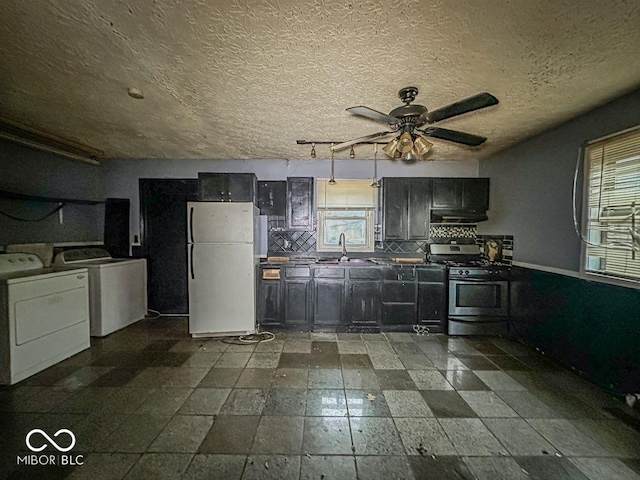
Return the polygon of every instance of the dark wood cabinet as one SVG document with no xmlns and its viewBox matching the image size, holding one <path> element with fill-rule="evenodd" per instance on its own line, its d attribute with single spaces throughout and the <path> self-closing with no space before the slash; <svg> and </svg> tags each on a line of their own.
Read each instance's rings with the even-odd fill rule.
<svg viewBox="0 0 640 480">
<path fill-rule="evenodd" d="M 429 238 L 429 230 L 430 210 L 432 182 L 430 178 L 409 178 L 408 223 L 408 231 L 407 240 L 425 240 Z"/>
<path fill-rule="evenodd" d="M 384 240 L 427 240 L 429 233 L 429 212 L 431 196 L 431 179 L 418 177 L 414 178 L 392 177 L 385 177 L 382 183 L 382 214 L 383 236 Z"/>
<path fill-rule="evenodd" d="M 408 235 L 408 201 L 409 184 L 407 178 L 396 178 L 388 177 L 382 179 L 382 220 L 383 238 L 386 240 L 406 240 Z"/>
<path fill-rule="evenodd" d="M 259 279 L 260 284 L 258 291 L 258 322 L 263 325 L 281 325 L 283 321 L 282 302 L 282 289 L 280 279 L 272 280 Z"/>
<path fill-rule="evenodd" d="M 489 178 L 473 178 L 469 179 L 463 179 L 462 204 L 462 208 L 472 210 L 485 211 L 489 209 Z"/>
<path fill-rule="evenodd" d="M 200 201 L 227 202 L 249 202 L 256 203 L 257 181 L 255 174 L 239 173 L 198 173 Z"/>
<path fill-rule="evenodd" d="M 456 209 L 480 211 L 484 211 L 488 210 L 489 204 L 489 178 L 434 178 L 432 189 L 432 208 L 437 209 Z"/>
<path fill-rule="evenodd" d="M 416 273 L 415 268 L 392 267 L 384 270 L 384 280 L 382 283 L 382 325 L 412 325 L 416 323 L 417 305 L 417 292 Z"/>
<path fill-rule="evenodd" d="M 344 279 L 338 279 L 334 280 L 328 279 L 316 279 L 314 281 L 314 314 L 313 319 L 314 325 L 337 325 L 342 323 L 342 315 L 344 300 Z"/>
<path fill-rule="evenodd" d="M 287 183 L 284 181 L 260 181 L 258 184 L 258 206 L 261 215 L 282 216 L 286 216 L 286 193 Z"/>
<path fill-rule="evenodd" d="M 311 299 L 310 291 L 311 279 L 311 270 L 309 266 L 302 266 L 294 267 L 288 266 L 283 268 L 284 272 L 283 294 L 284 298 L 283 302 L 284 306 L 284 326 L 309 326 L 310 305 Z"/>
<path fill-rule="evenodd" d="M 418 323 L 428 327 L 430 333 L 441 333 L 446 332 L 447 302 L 446 291 L 446 272 L 443 268 L 437 267 L 422 267 L 417 270 L 418 284 Z"/>
<path fill-rule="evenodd" d="M 435 209 L 458 209 L 462 208 L 462 180 L 455 178 L 434 178 L 432 182 L 432 199 L 431 206 Z"/>
<path fill-rule="evenodd" d="M 310 280 L 285 280 L 284 287 L 284 325 L 289 326 L 293 325 L 298 326 L 309 326 L 309 292 Z"/>
<path fill-rule="evenodd" d="M 348 282 L 347 302 L 345 310 L 345 314 L 344 323 L 356 326 L 377 326 L 380 320 L 380 281 L 352 281 Z"/>
<path fill-rule="evenodd" d="M 287 177 L 287 199 L 286 216 L 287 228 L 292 229 L 309 230 L 313 229 L 314 217 L 314 181 L 313 177 Z"/>
</svg>

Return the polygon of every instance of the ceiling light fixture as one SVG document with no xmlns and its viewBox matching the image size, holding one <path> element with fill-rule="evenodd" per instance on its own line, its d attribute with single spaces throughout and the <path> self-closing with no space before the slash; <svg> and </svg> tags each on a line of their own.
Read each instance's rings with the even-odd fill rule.
<svg viewBox="0 0 640 480">
<path fill-rule="evenodd" d="M 355 158 L 355 152 L 354 147 L 352 144 L 349 155 L 351 159 Z"/>
<path fill-rule="evenodd" d="M 129 96 L 135 99 L 142 99 L 145 97 L 144 96 L 143 92 L 139 89 L 134 87 L 130 87 L 127 92 Z"/>
<path fill-rule="evenodd" d="M 377 155 L 378 147 L 377 143 L 373 143 L 374 147 L 373 146 L 374 152 L 374 171 L 373 180 L 371 184 L 371 187 L 378 188 L 380 187 L 380 183 L 377 179 Z"/>
<path fill-rule="evenodd" d="M 328 183 L 331 185 L 335 185 L 336 183 L 336 181 L 334 177 L 334 152 L 335 151 L 331 150 L 331 172 L 330 179 Z M 331 147 L 332 146 L 335 144 L 331 143 Z"/>
<path fill-rule="evenodd" d="M 310 154 L 311 158 L 316 158 L 316 156 L 315 143 L 312 143 L 312 146 Z"/>
</svg>

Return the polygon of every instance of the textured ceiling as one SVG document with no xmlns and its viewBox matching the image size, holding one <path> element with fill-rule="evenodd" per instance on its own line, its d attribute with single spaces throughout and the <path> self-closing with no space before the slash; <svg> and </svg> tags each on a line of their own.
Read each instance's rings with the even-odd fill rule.
<svg viewBox="0 0 640 480">
<path fill-rule="evenodd" d="M 498 96 L 500 105 L 437 124 L 490 137 L 485 145 L 475 150 L 435 141 L 432 159 L 481 158 L 638 87 L 640 80 L 640 2 L 608 0 L 443 0 L 439 1 L 235 0 L 182 1 L 174 0 L 2 0 L 0 8 L 0 115 L 101 148 L 109 157 L 308 158 L 310 147 L 296 145 L 295 140 L 344 140 L 386 129 L 380 124 L 344 112 L 346 107 L 363 104 L 386 113 L 401 103 L 396 95 L 399 88 L 413 84 L 421 90 L 416 101 L 432 110 L 483 90 Z M 145 100 L 134 100 L 127 95 L 127 87 L 143 89 Z M 371 158 L 371 146 L 358 146 L 357 156 Z M 328 148 L 321 148 L 317 156 L 328 157 Z"/>
</svg>

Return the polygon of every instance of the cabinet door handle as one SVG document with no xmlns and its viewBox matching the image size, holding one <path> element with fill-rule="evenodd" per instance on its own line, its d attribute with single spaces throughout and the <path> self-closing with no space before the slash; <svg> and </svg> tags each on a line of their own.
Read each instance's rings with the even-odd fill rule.
<svg viewBox="0 0 640 480">
<path fill-rule="evenodd" d="M 191 279 L 195 279 L 194 266 L 193 251 L 194 253 L 194 246 L 192 243 L 190 249 L 191 249 L 190 254 L 190 265 Z"/>
<path fill-rule="evenodd" d="M 193 245 L 194 241 L 193 228 L 193 223 L 194 207 L 190 207 L 190 212 L 189 227 L 190 237 L 190 241 Z"/>
</svg>

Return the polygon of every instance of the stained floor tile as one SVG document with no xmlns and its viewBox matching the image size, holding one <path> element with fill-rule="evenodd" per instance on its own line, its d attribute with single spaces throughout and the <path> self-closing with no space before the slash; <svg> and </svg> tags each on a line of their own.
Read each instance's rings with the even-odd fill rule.
<svg viewBox="0 0 640 480">
<path fill-rule="evenodd" d="M 277 388 L 275 389 L 270 389 L 268 393 L 266 403 L 263 411 L 263 415 L 287 416 L 305 416 L 307 391 L 306 389 L 293 389 Z"/>
<path fill-rule="evenodd" d="M 288 417 L 262 416 L 253 442 L 252 453 L 257 454 L 300 454 L 302 445 L 304 424 L 304 417 Z"/>
<path fill-rule="evenodd" d="M 267 390 L 263 389 L 233 389 L 224 404 L 220 410 L 220 415 L 259 415 L 262 413 L 266 400 Z"/>
<path fill-rule="evenodd" d="M 357 456 L 356 460 L 358 472 L 360 478 L 375 480 L 381 480 L 394 478 L 410 480 L 414 478 L 412 470 L 406 457 L 402 456 Z"/>
<path fill-rule="evenodd" d="M 453 480 L 472 479 L 473 477 L 467 466 L 461 458 L 456 456 L 432 456 L 409 456 L 409 462 L 416 479 L 443 480 Z"/>
<path fill-rule="evenodd" d="M 178 413 L 184 415 L 215 415 L 219 413 L 221 408 L 229 396 L 231 389 L 215 388 L 196 388 L 191 394 L 187 400 L 183 404 Z"/>
<path fill-rule="evenodd" d="M 334 388 L 344 388 L 341 369 L 312 369 L 309 371 L 308 382 L 308 388 L 312 389 L 319 388 L 323 389 Z"/>
<path fill-rule="evenodd" d="M 244 369 L 234 386 L 236 388 L 269 388 L 275 374 L 275 369 L 249 368 Z"/>
<path fill-rule="evenodd" d="M 170 421 L 150 446 L 148 452 L 164 452 L 193 453 L 197 452 L 202 442 L 212 426 L 214 418 L 211 416 L 176 415 Z"/>
<path fill-rule="evenodd" d="M 199 447 L 198 453 L 237 454 L 246 454 L 250 453 L 260 419 L 260 416 L 218 416 Z"/>
<path fill-rule="evenodd" d="M 400 417 L 433 417 L 434 415 L 421 395 L 419 391 L 403 390 L 384 390 L 384 394 L 392 416 L 395 418 Z"/>
<path fill-rule="evenodd" d="M 300 457 L 292 455 L 288 456 L 278 455 L 253 455 L 248 457 L 242 478 L 244 480 L 296 480 L 299 478 L 300 466 Z"/>
<path fill-rule="evenodd" d="M 485 456 L 508 455 L 508 452 L 504 448 L 479 419 L 459 418 L 440 418 L 439 422 L 454 446 L 459 455 L 468 456 Z"/>
<path fill-rule="evenodd" d="M 514 455 L 531 456 L 542 456 L 546 455 L 555 456 L 557 450 L 528 424 L 524 419 L 516 418 L 484 418 L 483 422 L 500 442 L 506 447 L 510 454 Z"/>
<path fill-rule="evenodd" d="M 305 414 L 307 416 L 340 417 L 345 417 L 347 414 L 346 400 L 344 390 L 340 389 L 309 389 L 307 393 L 306 409 Z"/>
<path fill-rule="evenodd" d="M 381 390 L 369 389 L 367 390 L 345 390 L 348 413 L 349 417 L 390 417 L 391 413 L 384 395 Z"/>
<path fill-rule="evenodd" d="M 323 478 L 337 480 L 356 480 L 356 474 L 355 459 L 351 456 L 330 456 L 326 455 L 318 456 L 311 456 L 303 455 L 301 458 L 301 465 L 300 480 L 317 480 Z"/>
<path fill-rule="evenodd" d="M 351 426 L 351 431 L 356 455 L 404 455 L 404 448 L 400 436 L 392 419 L 390 418 L 364 417 L 352 417 L 349 419 Z"/>
<path fill-rule="evenodd" d="M 216 368 L 209 370 L 207 375 L 203 378 L 198 387 L 215 388 L 233 388 L 243 371 L 241 368 Z"/>
<path fill-rule="evenodd" d="M 407 455 L 422 455 L 427 456 L 456 455 L 457 453 L 444 431 L 437 420 L 433 418 L 396 418 L 394 421 L 402 440 Z"/>
<path fill-rule="evenodd" d="M 342 417 L 305 417 L 304 423 L 303 454 L 320 455 L 352 455 L 349 419 Z"/>
<path fill-rule="evenodd" d="M 193 458 L 187 470 L 181 479 L 186 480 L 206 480 L 213 479 L 238 480 L 241 478 L 246 460 L 246 456 L 242 455 L 206 454 L 196 454 Z"/>
<path fill-rule="evenodd" d="M 146 479 L 150 478 L 171 480 L 180 477 L 186 470 L 193 456 L 189 454 L 148 453 L 146 452 L 138 461 L 124 479 L 129 480 Z"/>
<path fill-rule="evenodd" d="M 507 457 L 466 457 L 463 459 L 477 480 L 529 480 L 530 477 L 526 474 L 514 459 Z"/>
<path fill-rule="evenodd" d="M 477 417 L 477 415 L 463 399 L 457 391 L 447 391 L 427 390 L 420 392 L 433 413 L 436 417 L 449 418 L 468 418 Z"/>
<path fill-rule="evenodd" d="M 380 388 L 384 390 L 416 390 L 418 389 L 408 372 L 404 370 L 375 370 L 375 372 Z"/>
</svg>

